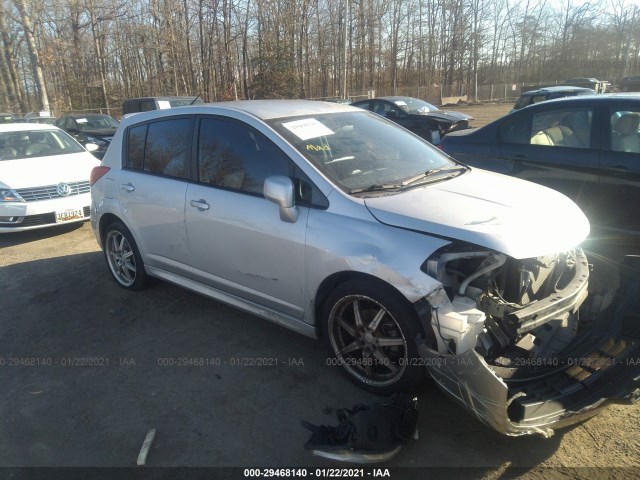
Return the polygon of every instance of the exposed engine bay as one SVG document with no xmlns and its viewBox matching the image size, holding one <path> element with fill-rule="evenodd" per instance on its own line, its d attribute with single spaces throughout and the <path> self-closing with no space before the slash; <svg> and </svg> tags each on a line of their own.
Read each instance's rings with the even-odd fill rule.
<svg viewBox="0 0 640 480">
<path fill-rule="evenodd" d="M 612 402 L 628 404 L 640 401 L 640 371 L 635 360 L 640 355 L 639 290 L 638 270 L 630 267 L 619 275 L 618 282 L 606 275 L 600 275 L 598 286 L 607 278 L 614 283 L 605 287 L 615 295 L 593 294 L 587 301 L 590 265 L 581 249 L 530 259 L 518 260 L 502 254 L 468 246 L 452 245 L 437 252 L 423 264 L 422 269 L 443 285 L 425 298 L 425 305 L 416 306 L 420 312 L 427 338 L 418 339 L 418 350 L 431 376 L 440 387 L 476 418 L 506 435 L 525 435 L 535 433 L 550 437 L 554 429 L 594 416 L 601 407 Z M 637 268 L 638 260 L 628 257 Z"/>
<path fill-rule="evenodd" d="M 523 260 L 517 260 L 500 253 L 476 249 L 459 250 L 452 251 L 442 250 L 428 260 L 424 267 L 429 275 L 439 280 L 443 286 L 427 298 L 432 309 L 430 320 L 439 353 L 457 355 L 474 349 L 490 365 L 509 369 L 509 376 L 518 374 L 518 366 L 532 367 L 548 365 L 574 338 L 580 327 L 580 307 L 587 296 L 589 269 L 586 257 L 580 249 Z"/>
</svg>

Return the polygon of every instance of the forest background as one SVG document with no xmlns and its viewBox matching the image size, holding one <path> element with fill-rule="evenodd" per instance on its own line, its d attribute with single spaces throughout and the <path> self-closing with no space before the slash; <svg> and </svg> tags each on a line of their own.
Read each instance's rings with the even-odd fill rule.
<svg viewBox="0 0 640 480">
<path fill-rule="evenodd" d="M 198 95 L 206 101 L 267 98 L 312 98 L 347 97 L 355 99 L 373 95 L 406 94 L 437 102 L 436 97 L 467 94 L 471 99 L 515 96 L 523 82 L 551 83 L 585 75 L 615 82 L 626 75 L 640 75 L 640 0 L 611 0 L 589 3 L 566 0 L 97 0 L 0 0 L 0 111 L 21 112 L 48 110 L 56 114 L 96 111 L 119 116 L 124 99 L 143 96 Z"/>
</svg>

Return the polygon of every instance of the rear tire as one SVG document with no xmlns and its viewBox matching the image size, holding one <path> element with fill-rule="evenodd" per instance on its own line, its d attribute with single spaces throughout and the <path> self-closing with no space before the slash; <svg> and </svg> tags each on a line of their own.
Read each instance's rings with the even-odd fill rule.
<svg viewBox="0 0 640 480">
<path fill-rule="evenodd" d="M 363 279 L 354 279 L 339 285 L 329 296 L 325 302 L 321 318 L 321 325 L 323 338 L 329 349 L 334 364 L 339 365 L 348 378 L 366 390 L 382 395 L 409 390 L 425 377 L 426 372 L 420 361 L 415 339 L 421 332 L 419 320 L 410 303 L 398 292 L 381 282 Z"/>
<path fill-rule="evenodd" d="M 149 281 L 149 278 L 145 270 L 143 262 L 135 241 L 126 226 L 121 222 L 117 221 L 109 225 L 106 230 L 104 238 L 104 253 L 107 264 L 112 274 L 118 285 L 125 289 L 133 291 L 140 290 L 146 287 Z"/>
</svg>

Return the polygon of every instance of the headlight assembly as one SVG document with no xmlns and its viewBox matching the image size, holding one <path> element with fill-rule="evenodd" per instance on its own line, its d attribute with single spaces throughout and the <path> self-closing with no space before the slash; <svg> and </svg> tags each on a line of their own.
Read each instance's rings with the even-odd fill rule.
<svg viewBox="0 0 640 480">
<path fill-rule="evenodd" d="M 0 202 L 20 202 L 24 203 L 24 201 L 20 196 L 18 193 L 13 190 L 9 189 L 0 189 Z"/>
</svg>

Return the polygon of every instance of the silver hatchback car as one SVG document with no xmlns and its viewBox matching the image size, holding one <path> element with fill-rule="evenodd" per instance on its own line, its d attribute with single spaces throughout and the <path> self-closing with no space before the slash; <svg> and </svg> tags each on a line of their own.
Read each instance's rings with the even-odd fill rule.
<svg viewBox="0 0 640 480">
<path fill-rule="evenodd" d="M 564 355 L 581 335 L 592 337 L 578 313 L 586 297 L 589 274 L 587 260 L 579 245 L 589 232 L 588 221 L 576 205 L 561 194 L 541 186 L 458 164 L 418 136 L 379 116 L 350 106 L 311 101 L 251 101 L 220 103 L 141 113 L 124 119 L 100 165 L 92 171 L 92 225 L 114 279 L 125 289 L 140 290 L 150 277 L 165 279 L 311 337 L 323 338 L 335 363 L 355 382 L 379 395 L 409 389 L 427 374 L 481 420 L 505 434 L 543 432 L 573 411 L 574 403 L 583 412 L 589 409 L 576 393 L 581 380 L 566 392 L 567 402 L 556 392 L 546 399 L 546 389 L 532 394 L 533 382 L 561 374 L 565 387 L 572 382 Z M 600 396 L 589 394 L 589 405 L 600 406 L 601 399 L 623 395 L 608 389 L 605 377 Z"/>
</svg>

